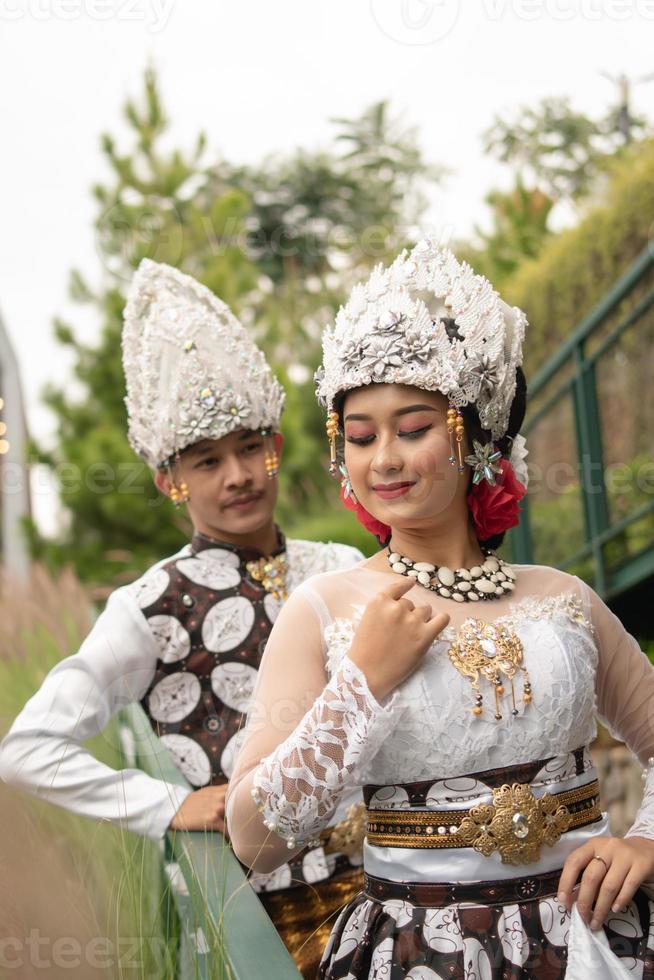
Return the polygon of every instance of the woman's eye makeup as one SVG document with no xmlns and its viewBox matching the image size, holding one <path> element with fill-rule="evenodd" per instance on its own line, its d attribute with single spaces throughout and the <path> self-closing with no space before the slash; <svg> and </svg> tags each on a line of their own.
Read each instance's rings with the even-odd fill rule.
<svg viewBox="0 0 654 980">
<path fill-rule="evenodd" d="M 419 437 L 428 431 L 433 427 L 431 423 L 429 423 L 413 429 L 401 431 L 398 432 L 398 436 L 411 439 L 412 438 L 417 438 Z"/>
<path fill-rule="evenodd" d="M 345 432 L 345 438 L 347 442 L 357 445 L 367 445 L 375 438 L 375 434 L 368 431 L 347 428 Z M 433 423 L 429 422 L 421 425 L 419 424 L 414 428 L 401 429 L 397 431 L 397 436 L 401 438 L 413 439 L 417 439 L 433 427 Z"/>
<path fill-rule="evenodd" d="M 347 428 L 345 432 L 345 441 L 358 445 L 365 445 L 372 441 L 374 437 L 374 433 L 353 427 L 351 428 Z"/>
</svg>

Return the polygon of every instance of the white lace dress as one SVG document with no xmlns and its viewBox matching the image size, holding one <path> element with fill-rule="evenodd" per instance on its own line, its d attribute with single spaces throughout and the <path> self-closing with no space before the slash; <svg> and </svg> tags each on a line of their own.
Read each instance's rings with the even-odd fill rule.
<svg viewBox="0 0 654 980">
<path fill-rule="evenodd" d="M 654 753 L 654 670 L 634 640 L 596 594 L 577 578 L 547 567 L 515 565 L 516 591 L 490 603 L 455 605 L 416 586 L 407 596 L 448 612 L 453 619 L 425 656 L 419 668 L 380 705 L 369 692 L 364 675 L 347 656 L 356 626 L 368 601 L 389 582 L 389 575 L 361 564 L 346 571 L 317 576 L 298 588 L 275 624 L 262 664 L 247 733 L 230 786 L 227 820 L 238 857 L 258 871 L 269 871 L 322 831 L 348 786 L 366 785 L 368 808 L 428 809 L 452 805 L 453 795 L 443 792 L 463 777 L 533 763 L 530 781 L 534 793 L 583 785 L 594 775 L 586 748 L 595 736 L 597 715 L 645 764 Z M 649 935 L 650 901 L 641 889 L 625 914 L 611 915 L 604 930 L 591 933 L 575 911 L 571 917 L 555 899 L 556 883 L 549 894 L 509 904 L 452 903 L 432 909 L 399 899 L 381 901 L 364 893 L 347 906 L 334 927 L 320 970 L 324 978 L 538 977 L 545 978 L 654 978 L 654 942 Z M 609 833 L 606 816 L 563 834 L 554 846 L 543 848 L 538 861 L 521 870 L 503 863 L 498 852 L 485 857 L 471 848 L 431 849 L 364 844 L 364 865 L 372 879 L 393 883 L 474 883 L 556 874 L 570 852 L 594 835 Z M 533 694 L 531 705 L 518 700 L 518 714 L 505 709 L 496 721 L 488 693 L 482 717 L 473 715 L 474 693 L 469 680 L 457 671 L 446 653 L 465 620 L 472 618 L 507 626 L 521 639 Z M 654 773 L 649 772 L 642 806 L 629 834 L 654 838 Z M 489 800 L 482 777 L 456 796 L 455 806 Z M 417 807 L 409 784 L 428 785 Z"/>
</svg>

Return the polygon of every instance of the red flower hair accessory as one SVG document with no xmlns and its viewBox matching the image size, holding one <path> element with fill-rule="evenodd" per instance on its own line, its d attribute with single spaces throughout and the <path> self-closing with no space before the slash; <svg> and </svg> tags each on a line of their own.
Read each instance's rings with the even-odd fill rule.
<svg viewBox="0 0 654 980">
<path fill-rule="evenodd" d="M 472 486 L 467 499 L 474 521 L 478 539 L 484 541 L 513 527 L 518 525 L 520 510 L 519 502 L 526 493 L 526 487 L 517 479 L 511 462 L 503 458 L 498 464 L 501 468 L 501 473 L 497 475 L 495 485 L 491 485 L 486 479 Z"/>
</svg>

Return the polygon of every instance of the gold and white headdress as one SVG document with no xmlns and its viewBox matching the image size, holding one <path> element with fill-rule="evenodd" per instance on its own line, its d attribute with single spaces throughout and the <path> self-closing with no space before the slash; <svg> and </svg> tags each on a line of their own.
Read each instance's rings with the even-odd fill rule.
<svg viewBox="0 0 654 980">
<path fill-rule="evenodd" d="M 127 389 L 128 436 L 131 446 L 154 468 L 161 466 L 178 452 L 204 438 L 218 439 L 238 429 L 278 429 L 285 398 L 283 388 L 273 374 L 263 354 L 225 303 L 194 279 L 167 265 L 144 259 L 134 275 L 124 313 L 123 360 Z"/>
<path fill-rule="evenodd" d="M 334 327 L 326 332 L 323 339 L 323 364 L 316 374 L 318 399 L 331 413 L 337 393 L 372 383 L 400 383 L 443 393 L 457 409 L 474 403 L 484 429 L 490 430 L 493 439 L 500 439 L 507 431 L 510 409 L 516 387 L 516 369 L 522 362 L 522 346 L 526 322 L 525 313 L 504 303 L 486 278 L 475 274 L 469 265 L 458 261 L 451 251 L 423 239 L 409 252 L 402 252 L 390 267 L 376 266 L 367 282 L 355 286 L 346 305 L 339 310 Z M 445 329 L 442 319 L 453 320 L 457 329 Z"/>
</svg>

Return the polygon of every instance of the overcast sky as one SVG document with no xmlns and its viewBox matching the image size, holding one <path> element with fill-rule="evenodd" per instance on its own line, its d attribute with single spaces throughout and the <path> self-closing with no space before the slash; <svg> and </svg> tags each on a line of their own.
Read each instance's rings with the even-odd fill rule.
<svg viewBox="0 0 654 980">
<path fill-rule="evenodd" d="M 495 115 L 551 95 L 570 95 L 576 107 L 591 114 L 603 113 L 616 95 L 613 86 L 599 74 L 603 70 L 638 77 L 652 71 L 654 0 L 475 0 L 464 5 L 454 0 L 125 0 L 0 0 L 0 103 L 1 111 L 0 310 L 18 356 L 31 430 L 41 438 L 53 435 L 54 420 L 40 403 L 41 388 L 49 378 L 66 379 L 70 362 L 52 339 L 52 316 L 69 317 L 85 339 L 93 340 L 99 325 L 66 300 L 68 272 L 75 265 L 96 282 L 102 273 L 93 235 L 95 209 L 89 189 L 106 175 L 97 139 L 102 130 L 125 136 L 120 110 L 125 98 L 140 93 L 144 66 L 149 62 L 157 69 L 175 143 L 190 146 L 201 128 L 208 134 L 209 150 L 234 162 L 256 160 L 266 153 L 328 143 L 331 117 L 355 115 L 372 102 L 387 97 L 406 122 L 416 124 L 426 156 L 454 171 L 432 203 L 428 225 L 443 233 L 464 236 L 484 215 L 483 198 L 489 187 L 502 180 L 502 169 L 481 155 L 480 135 Z M 654 103 L 654 83 L 635 88 L 634 108 L 647 111 Z M 52 504 L 37 500 L 37 513 L 45 522 Z"/>
</svg>

